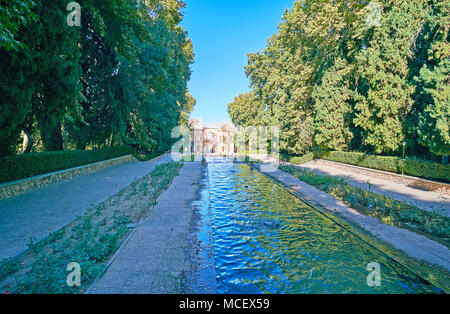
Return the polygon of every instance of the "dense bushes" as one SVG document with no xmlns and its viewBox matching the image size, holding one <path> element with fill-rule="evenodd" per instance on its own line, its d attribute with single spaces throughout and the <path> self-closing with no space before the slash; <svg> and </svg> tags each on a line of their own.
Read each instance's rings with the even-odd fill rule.
<svg viewBox="0 0 450 314">
<path fill-rule="evenodd" d="M 404 159 L 397 157 L 377 156 L 351 152 L 327 151 L 320 151 L 315 153 L 316 157 L 323 159 L 364 167 L 385 171 L 408 175 L 425 178 L 450 182 L 450 166 L 416 159 Z"/>
<path fill-rule="evenodd" d="M 114 158 L 130 154 L 130 149 L 121 146 L 105 149 L 95 150 L 62 151 L 25 154 L 0 158 L 0 182 L 5 182 L 47 173 L 54 171 L 65 169 Z"/>
</svg>

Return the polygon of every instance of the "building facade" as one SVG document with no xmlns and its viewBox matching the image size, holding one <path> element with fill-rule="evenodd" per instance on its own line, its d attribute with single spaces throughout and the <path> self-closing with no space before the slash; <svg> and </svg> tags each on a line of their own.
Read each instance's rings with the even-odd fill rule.
<svg viewBox="0 0 450 314">
<path fill-rule="evenodd" d="M 203 124 L 200 119 L 190 119 L 191 137 L 191 152 L 196 155 L 226 156 L 232 156 L 235 152 L 234 136 L 236 128 L 232 123 L 222 122 Z"/>
</svg>

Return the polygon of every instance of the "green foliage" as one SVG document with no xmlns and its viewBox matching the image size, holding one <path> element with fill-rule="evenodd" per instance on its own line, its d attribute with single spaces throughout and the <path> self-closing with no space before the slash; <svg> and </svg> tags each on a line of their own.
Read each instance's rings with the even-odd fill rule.
<svg viewBox="0 0 450 314">
<path fill-rule="evenodd" d="M 171 134 L 172 129 L 180 123 L 186 123 L 186 115 L 193 107 L 194 100 L 186 91 L 187 82 L 190 76 L 189 66 L 192 61 L 192 44 L 180 29 L 171 30 L 165 20 L 156 20 L 147 24 L 148 32 L 152 35 L 150 44 L 144 43 L 139 44 L 141 52 L 138 57 L 138 63 L 130 63 L 119 74 L 119 79 L 122 85 L 124 96 L 120 104 L 125 108 L 121 111 L 135 113 L 125 117 L 127 134 L 123 140 L 137 151 L 155 151 L 167 150 L 172 143 Z M 135 86 L 131 90 L 129 86 Z"/>
<path fill-rule="evenodd" d="M 282 160 L 292 163 L 300 165 L 313 160 L 314 158 L 314 153 L 310 152 L 312 153 L 308 153 L 300 157 L 295 156 L 283 155 L 281 157 Z"/>
<path fill-rule="evenodd" d="M 39 0 L 32 8 L 32 14 L 39 16 L 39 21 L 34 20 L 21 24 L 16 39 L 22 43 L 22 48 L 15 50 L 10 50 L 0 47 L 0 54 L 2 61 L 0 71 L 8 74 L 0 78 L 0 87 L 6 96 L 0 99 L 3 110 L 0 120 L 2 126 L 0 133 L 0 157 L 15 153 L 15 145 L 22 129 L 29 131 L 33 124 L 37 120 L 43 144 L 48 151 L 62 149 L 62 138 L 60 122 L 66 112 L 73 110 L 77 105 L 77 96 L 80 90 L 79 78 L 80 70 L 79 63 L 78 39 L 79 35 L 76 29 L 70 27 L 65 23 L 66 11 L 61 9 L 68 4 L 62 0 L 54 1 Z"/>
<path fill-rule="evenodd" d="M 125 147 L 113 147 L 113 148 L 97 150 L 48 152 L 25 154 L 1 158 L 0 161 L 1 165 L 0 170 L 0 182 L 5 182 L 38 175 L 55 171 L 79 166 L 104 160 L 118 157 L 130 154 L 130 150 Z"/>
<path fill-rule="evenodd" d="M 0 99 L 1 114 L 0 115 L 0 157 L 11 155 L 16 153 L 16 148 L 20 134 L 20 130 L 22 129 L 27 116 L 31 109 L 31 100 L 34 89 L 26 81 L 28 74 L 24 74 L 21 70 L 22 66 L 17 63 L 12 62 L 12 58 L 9 58 L 5 50 L 0 48 L 0 67 L 2 74 L 0 77 L 0 93 L 2 96 Z M 14 60 L 20 60 L 15 57 Z"/>
<path fill-rule="evenodd" d="M 190 65 L 193 61 L 193 48 L 187 34 L 180 25 L 184 3 L 178 0 L 116 0 L 106 1 L 88 0 L 81 3 L 81 27 L 69 27 L 66 22 L 66 1 L 34 0 L 12 1 L 0 9 L 0 22 L 2 26 L 0 41 L 0 71 L 5 74 L 0 78 L 0 85 L 2 113 L 0 117 L 0 156 L 15 155 L 22 131 L 35 137 L 34 144 L 42 146 L 47 152 L 68 148 L 85 149 L 127 145 L 142 154 L 165 150 L 172 144 L 171 129 L 179 124 L 186 124 L 196 102 L 187 91 L 187 83 L 190 78 Z M 31 152 L 31 146 L 23 150 Z"/>
<path fill-rule="evenodd" d="M 351 130 L 352 124 L 352 107 L 350 103 L 353 93 L 350 87 L 349 67 L 346 61 L 339 58 L 331 68 L 325 73 L 320 86 L 316 85 L 312 95 L 315 101 L 314 110 L 314 127 L 315 135 L 314 140 L 318 147 L 322 149 L 347 150 L 353 137 Z"/>
<path fill-rule="evenodd" d="M 81 69 L 80 65 L 79 36 L 77 28 L 68 26 L 66 22 L 67 11 L 60 9 L 66 7 L 67 0 L 42 0 L 37 2 L 36 13 L 40 18 L 40 23 L 32 24 L 24 32 L 25 37 L 31 36 L 27 41 L 33 61 L 36 67 L 36 71 L 28 81 L 35 87 L 32 99 L 32 111 L 28 114 L 37 120 L 42 141 L 46 151 L 63 150 L 63 142 L 61 126 L 61 121 L 67 112 L 75 111 L 78 106 L 78 98 L 81 90 L 80 79 Z"/>
<path fill-rule="evenodd" d="M 235 97 L 233 102 L 228 105 L 228 112 L 232 121 L 235 125 L 244 126 L 257 126 L 261 124 L 261 119 L 260 115 L 264 110 L 263 104 L 259 100 L 254 93 L 251 92 L 246 94 L 240 94 L 239 96 Z"/>
<path fill-rule="evenodd" d="M 356 116 L 353 122 L 363 130 L 363 140 L 365 144 L 371 146 L 376 153 L 394 152 L 399 150 L 404 139 L 403 124 L 405 117 L 411 109 L 413 101 L 412 96 L 415 87 L 408 82 L 408 63 L 411 57 L 410 43 L 414 36 L 420 29 L 423 18 L 425 1 L 396 0 L 387 2 L 384 8 L 384 15 L 380 26 L 374 28 L 372 37 L 367 48 L 360 52 L 357 57 L 357 70 L 356 75 L 359 82 L 355 108 Z"/>
<path fill-rule="evenodd" d="M 385 156 L 378 156 L 352 152 L 326 151 L 316 151 L 316 157 L 329 160 L 364 167 L 385 171 L 408 175 L 424 178 L 432 179 L 450 182 L 450 166 L 431 162 L 415 159 L 405 159 L 397 157 Z"/>
<path fill-rule="evenodd" d="M 37 19 L 37 17 L 31 9 L 35 6 L 35 2 L 31 0 L 2 0 L 0 8 L 0 48 L 4 48 L 7 50 L 17 50 L 24 48 L 23 43 L 20 42 L 17 37 L 19 31 L 21 27 Z"/>
<path fill-rule="evenodd" d="M 355 150 L 386 155 L 401 152 L 403 140 L 407 141 L 408 154 L 434 160 L 433 154 L 445 156 L 449 155 L 449 64 L 448 1 L 440 0 L 404 0 L 356 1 L 307 0 L 296 1 L 291 10 L 285 12 L 276 34 L 269 39 L 266 48 L 259 52 L 249 54 L 246 70 L 252 89 L 248 97 L 239 96 L 228 109 L 233 122 L 244 125 L 277 125 L 281 127 L 280 150 L 288 155 L 302 155 L 314 149 Z M 379 4 L 379 21 L 373 11 L 373 4 Z"/>
<path fill-rule="evenodd" d="M 139 187 L 136 191 L 130 187 L 126 188 L 105 202 L 90 210 L 70 224 L 36 243 L 30 245 L 30 251 L 26 252 L 26 258 L 18 257 L 0 263 L 0 289 L 19 294 L 38 293 L 44 294 L 82 293 L 96 278 L 102 274 L 109 259 L 120 246 L 129 232 L 128 223 L 138 223 L 148 211 L 150 204 L 154 204 L 159 195 L 165 190 L 181 168 L 182 163 L 169 163 L 159 165 L 149 174 L 132 184 Z M 81 287 L 69 287 L 65 281 L 69 273 L 66 268 L 68 264 L 73 262 L 79 263 L 82 272 Z M 124 205 L 119 201 L 125 196 L 134 196 L 135 200 Z"/>
<path fill-rule="evenodd" d="M 10 155 L 15 153 L 17 144 L 20 134 L 20 130 L 26 128 L 26 118 L 31 109 L 31 101 L 35 88 L 29 81 L 36 71 L 36 67 L 29 53 L 30 37 L 18 33 L 23 33 L 23 27 L 29 29 L 37 23 L 38 19 L 34 8 L 37 4 L 30 0 L 10 0 L 6 1 L 1 1 L 0 12 L 0 71 L 2 74 L 0 77 L 0 106 L 1 110 L 0 119 L 0 157 Z"/>
<path fill-rule="evenodd" d="M 84 23 L 82 29 L 83 47 L 82 51 L 84 55 L 82 64 L 83 68 L 88 69 L 82 77 L 85 99 L 82 103 L 81 118 L 74 117 L 73 122 L 68 123 L 69 135 L 77 144 L 77 148 L 83 148 L 90 143 L 95 146 L 106 144 L 125 144 L 144 154 L 154 151 L 167 150 L 171 143 L 170 131 L 179 123 L 187 124 L 188 114 L 192 111 L 195 101 L 186 90 L 187 82 L 190 76 L 189 66 L 193 59 L 192 45 L 180 27 L 171 23 L 177 20 L 175 12 L 183 7 L 182 3 L 167 1 L 172 6 L 165 8 L 154 3 L 154 7 L 146 7 L 143 3 L 140 9 L 144 11 L 153 10 L 156 19 L 143 19 L 134 34 L 130 35 L 131 41 L 128 46 L 132 48 L 132 59 L 124 53 L 120 55 L 115 47 L 115 42 L 102 35 L 102 31 L 92 26 L 92 23 Z M 97 14 L 86 12 L 85 19 L 94 20 Z M 138 36 L 138 29 L 146 34 L 145 39 Z M 96 33 L 95 40 L 86 35 L 91 33 Z M 116 35 L 123 36 L 122 32 Z"/>
<path fill-rule="evenodd" d="M 421 43 L 424 47 L 424 61 L 419 73 L 419 77 L 415 78 L 418 84 L 418 91 L 416 94 L 416 99 L 418 115 L 416 128 L 419 142 L 430 149 L 430 151 L 437 155 L 446 156 L 450 155 L 450 86 L 449 82 L 450 78 L 450 35 L 449 31 L 450 27 L 450 18 L 448 14 L 450 10 L 450 2 L 433 1 L 432 10 L 428 12 L 425 20 L 424 33 Z"/>
<path fill-rule="evenodd" d="M 353 55 L 356 47 L 355 39 L 358 35 L 354 33 L 358 28 L 358 15 L 363 6 L 359 1 L 297 1 L 291 11 L 287 11 L 284 15 L 277 34 L 269 39 L 267 47 L 261 52 L 249 54 L 246 73 L 250 80 L 253 92 L 264 105 L 265 112 L 261 114 L 260 123 L 280 126 L 281 130 L 280 139 L 280 148 L 283 153 L 301 155 L 306 153 L 313 148 L 315 110 L 326 113 L 322 110 L 327 100 L 324 92 L 319 91 L 315 84 L 320 84 L 324 72 L 333 65 L 334 61 L 340 54 Z M 318 108 L 314 108 L 315 99 L 319 99 L 323 102 Z M 337 78 L 336 88 L 342 87 L 337 84 L 341 78 Z M 347 26 L 354 24 L 354 29 Z"/>
<path fill-rule="evenodd" d="M 385 196 L 379 195 L 372 192 L 357 188 L 347 183 L 341 178 L 324 175 L 319 175 L 309 171 L 302 170 L 294 166 L 282 166 L 281 170 L 288 172 L 301 180 L 322 190 L 345 202 L 352 208 L 368 210 L 370 215 L 380 218 L 383 222 L 393 224 L 404 223 L 411 224 L 422 231 L 435 236 L 446 238 L 450 236 L 450 218 L 436 213 L 425 211 L 413 206 L 408 205 Z"/>
<path fill-rule="evenodd" d="M 18 262 L 13 260 L 14 259 L 9 259 L 2 261 L 0 264 L 0 281 L 7 277 L 9 275 L 16 272 L 19 268 L 19 266 Z"/>
</svg>

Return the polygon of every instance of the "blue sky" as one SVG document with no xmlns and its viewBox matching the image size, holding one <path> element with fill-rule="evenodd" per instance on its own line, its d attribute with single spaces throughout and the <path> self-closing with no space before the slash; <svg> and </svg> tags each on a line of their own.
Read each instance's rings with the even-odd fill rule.
<svg viewBox="0 0 450 314">
<path fill-rule="evenodd" d="M 241 93 L 249 91 L 249 82 L 244 73 L 244 67 L 247 63 L 247 53 L 258 51 L 264 48 L 269 37 L 277 32 L 277 27 L 286 8 L 290 9 L 294 5 L 294 0 L 185 0 L 187 6 L 184 11 L 184 19 L 182 24 L 194 44 L 195 62 L 192 66 L 193 71 L 189 85 L 190 92 L 197 101 L 196 107 L 191 115 L 192 118 L 202 118 L 204 122 L 230 121 L 227 111 L 227 104 L 233 101 L 234 97 Z"/>
</svg>

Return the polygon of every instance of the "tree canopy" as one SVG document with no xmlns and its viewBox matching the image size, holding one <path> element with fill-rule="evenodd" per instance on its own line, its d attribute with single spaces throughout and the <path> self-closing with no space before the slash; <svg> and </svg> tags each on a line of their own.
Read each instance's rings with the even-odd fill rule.
<svg viewBox="0 0 450 314">
<path fill-rule="evenodd" d="M 25 151 L 40 150 L 84 149 L 127 144 L 142 153 L 168 149 L 171 143 L 170 133 L 172 128 L 181 123 L 185 123 L 196 102 L 187 91 L 187 83 L 190 78 L 190 69 L 194 56 L 192 44 L 186 33 L 180 25 L 184 3 L 178 0 L 119 0 L 103 1 L 91 0 L 81 1 L 81 27 L 66 25 L 68 0 L 15 0 L 2 4 L 0 15 L 2 30 L 0 34 L 0 69 L 4 75 L 0 79 L 2 113 L 0 117 L 0 157 L 21 152 L 19 142 L 24 135 L 30 139 L 29 146 Z"/>
<path fill-rule="evenodd" d="M 245 71 L 249 79 L 253 97 L 244 102 L 240 96 L 229 106 L 230 116 L 235 123 L 244 125 L 264 123 L 281 126 L 280 147 L 284 153 L 301 155 L 315 148 L 337 150 L 351 150 L 388 155 L 401 153 L 403 140 L 407 142 L 407 150 L 410 154 L 431 159 L 450 154 L 449 115 L 449 40 L 448 0 L 381 0 L 377 2 L 314 0 L 302 0 L 295 3 L 293 8 L 285 12 L 276 34 L 268 39 L 267 47 L 259 52 L 250 53 Z M 255 108 L 264 108 L 255 113 Z M 246 117 L 244 112 L 253 112 Z"/>
</svg>

